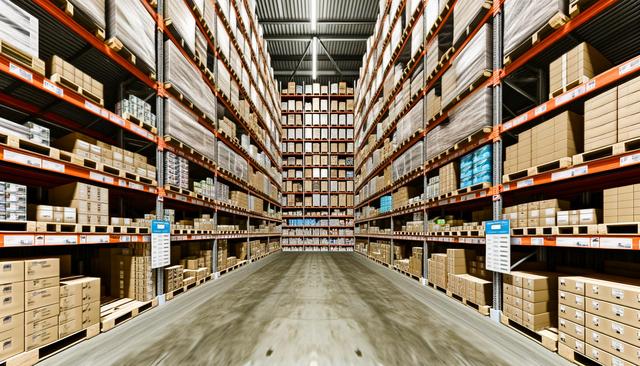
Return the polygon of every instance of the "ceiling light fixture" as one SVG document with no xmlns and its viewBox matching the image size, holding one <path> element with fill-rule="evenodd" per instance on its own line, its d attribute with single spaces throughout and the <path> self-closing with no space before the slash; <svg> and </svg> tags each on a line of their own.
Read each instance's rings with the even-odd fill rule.
<svg viewBox="0 0 640 366">
<path fill-rule="evenodd" d="M 316 31 L 317 18 L 316 11 L 316 0 L 310 0 L 310 23 L 311 31 L 314 32 Z"/>
</svg>

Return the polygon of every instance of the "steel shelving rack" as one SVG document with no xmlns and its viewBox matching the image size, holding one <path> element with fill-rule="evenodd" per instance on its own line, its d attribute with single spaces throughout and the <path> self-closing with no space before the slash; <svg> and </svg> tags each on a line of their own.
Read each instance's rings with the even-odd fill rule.
<svg viewBox="0 0 640 366">
<path fill-rule="evenodd" d="M 139 68 L 128 58 L 108 46 L 103 40 L 81 25 L 70 15 L 50 0 L 16 1 L 19 5 L 39 19 L 44 53 L 61 53 L 80 65 L 93 76 L 105 81 L 105 89 L 121 87 L 120 82 L 136 83 L 146 90 L 149 99 L 156 106 L 157 130 L 144 127 L 117 115 L 111 110 L 95 104 L 73 90 L 55 83 L 0 54 L 0 79 L 3 86 L 0 96 L 0 104 L 28 118 L 36 118 L 49 124 L 73 131 L 79 131 L 103 141 L 121 145 L 126 140 L 156 162 L 157 176 L 156 182 L 142 182 L 112 174 L 69 160 L 63 152 L 53 148 L 36 148 L 13 144 L 10 137 L 0 135 L 0 163 L 3 167 L 3 179 L 36 186 L 81 181 L 106 187 L 118 193 L 118 204 L 122 207 L 127 199 L 149 210 L 154 209 L 161 220 L 163 208 L 174 208 L 178 211 L 211 213 L 216 224 L 220 214 L 246 219 L 246 229 L 236 233 L 202 232 L 172 233 L 172 242 L 211 240 L 213 252 L 212 278 L 221 274 L 217 267 L 217 244 L 220 239 L 247 240 L 248 261 L 253 261 L 248 242 L 252 239 L 266 240 L 267 244 L 280 241 L 281 207 L 280 202 L 281 180 L 252 158 L 233 138 L 219 132 L 217 111 L 221 110 L 250 136 L 250 140 L 264 152 L 277 170 L 281 171 L 279 108 L 275 91 L 275 83 L 267 62 L 259 62 L 269 59 L 262 45 L 253 13 L 248 18 L 250 23 L 245 25 L 240 16 L 241 6 L 253 12 L 246 0 L 231 1 L 229 12 L 233 11 L 238 19 L 239 30 L 245 38 L 257 37 L 257 55 L 252 47 L 247 61 L 237 42 L 220 3 L 212 0 L 218 20 L 223 23 L 229 39 L 238 52 L 245 70 L 255 70 L 249 77 L 249 83 L 255 90 L 262 108 L 258 107 L 231 64 L 219 50 L 216 24 L 208 25 L 192 0 L 183 0 L 194 16 L 197 26 L 204 34 L 215 65 L 208 70 L 205 63 L 186 51 L 163 17 L 165 1 L 140 0 L 156 23 L 156 72 L 152 74 Z M 203 154 L 164 135 L 164 99 L 173 98 L 188 108 L 188 103 L 180 100 L 165 87 L 164 66 L 164 43 L 167 39 L 174 43 L 186 59 L 200 71 L 214 95 L 218 107 L 214 116 L 201 116 L 198 121 L 213 134 L 216 144 L 212 148 L 215 159 L 207 159 Z M 165 189 L 164 159 L 166 150 L 181 156 L 213 178 L 236 186 L 245 193 L 264 199 L 267 213 L 255 212 L 229 203 Z M 77 245 L 139 243 L 150 242 L 150 233 L 76 232 L 37 232 L 26 223 L 23 227 L 3 225 L 0 235 L 0 250 L 53 245 Z M 263 172 L 278 189 L 277 197 L 272 197 L 219 167 L 217 163 L 217 147 L 223 143 L 248 161 L 249 168 Z M 215 66 L 220 60 L 238 84 L 241 95 L 247 99 L 260 127 L 267 132 L 264 136 L 258 135 L 251 124 L 241 116 L 230 97 L 219 89 Z M 268 233 L 246 231 L 251 223 L 275 223 L 277 231 Z M 156 270 L 156 295 L 163 299 L 163 270 Z M 266 122 L 267 115 L 273 123 L 274 129 Z"/>
<path fill-rule="evenodd" d="M 346 195 L 352 195 L 354 191 L 334 191 L 331 187 L 332 182 L 353 182 L 353 175 L 347 177 L 347 171 L 352 171 L 354 166 L 346 165 L 336 165 L 331 162 L 333 156 L 343 160 L 353 159 L 354 154 L 347 149 L 343 152 L 332 152 L 332 144 L 343 143 L 354 143 L 352 138 L 333 139 L 331 136 L 332 130 L 353 130 L 353 125 L 333 125 L 331 121 L 332 115 L 353 115 L 353 111 L 334 111 L 331 106 L 332 100 L 343 101 L 354 98 L 353 94 L 331 93 L 331 82 L 322 86 L 327 88 L 328 93 L 311 94 L 307 93 L 305 83 L 300 84 L 304 93 L 288 94 L 280 94 L 281 103 L 285 103 L 291 100 L 302 102 L 302 111 L 282 111 L 283 120 L 289 115 L 297 115 L 301 116 L 302 125 L 283 125 L 284 130 L 300 128 L 302 132 L 302 139 L 283 137 L 283 146 L 288 143 L 299 143 L 302 147 L 302 152 L 288 151 L 283 152 L 283 162 L 289 157 L 301 157 L 302 165 L 283 165 L 283 169 L 302 169 L 302 178 L 283 177 L 283 182 L 291 181 L 297 182 L 302 186 L 302 190 L 298 192 L 291 192 L 283 191 L 283 195 L 302 196 L 302 206 L 288 205 L 285 197 L 283 197 L 283 217 L 284 221 L 283 230 L 308 229 L 326 229 L 327 235 L 304 235 L 300 236 L 283 234 L 283 239 L 289 239 L 289 244 L 283 244 L 283 250 L 310 250 L 349 251 L 353 250 L 353 243 L 306 244 L 302 242 L 292 244 L 291 239 L 298 238 L 316 238 L 343 241 L 353 240 L 353 235 L 335 234 L 331 230 L 349 230 L 353 228 L 353 206 L 348 204 L 332 205 L 331 196 Z M 323 141 L 327 143 L 327 152 L 311 153 L 311 155 L 319 155 L 327 158 L 327 164 L 314 165 L 307 164 L 307 152 L 304 143 L 319 143 Z M 288 225 L 288 219 L 301 219 L 306 218 L 331 220 L 336 219 L 345 221 L 345 225 L 322 225 L 304 226 Z M 328 202 L 327 207 L 317 206 L 307 206 L 305 199 L 314 194 L 327 194 Z M 306 110 L 306 103 L 311 101 L 313 97 L 327 102 L 327 110 Z M 326 116 L 328 124 L 306 125 L 305 119 L 308 114 Z M 307 181 L 323 183 L 327 183 L 327 191 L 307 191 L 304 186 Z M 306 170 L 315 168 L 328 170 L 326 178 L 306 178 Z M 310 139 L 306 137 L 306 128 L 313 129 L 325 129 L 327 134 L 327 139 L 314 136 Z M 343 178 L 338 177 L 338 171 L 346 171 Z M 288 214 L 293 211 L 302 213 L 302 215 Z M 332 171 L 336 172 L 336 177 L 332 176 Z"/>
<path fill-rule="evenodd" d="M 575 9 L 565 23 L 553 29 L 529 49 L 505 65 L 504 61 L 502 29 L 503 17 L 503 1 L 494 1 L 478 18 L 460 44 L 446 52 L 435 74 L 424 76 L 423 89 L 411 97 L 400 113 L 406 112 L 431 90 L 474 34 L 484 23 L 491 23 L 493 30 L 493 69 L 491 75 L 472 89 L 471 94 L 490 87 L 493 95 L 492 125 L 469 136 L 450 151 L 430 160 L 425 157 L 421 168 L 416 170 L 356 203 L 356 226 L 384 220 L 392 233 L 355 233 L 360 242 L 369 243 L 372 237 L 390 240 L 392 254 L 394 244 L 403 240 L 423 248 L 423 283 L 426 282 L 427 260 L 434 246 L 485 245 L 485 237 L 429 233 L 427 223 L 430 213 L 445 210 L 470 210 L 477 207 L 491 207 L 493 219 L 501 219 L 504 202 L 526 201 L 532 195 L 557 192 L 576 193 L 622 185 L 616 182 L 637 182 L 639 154 L 638 146 L 629 146 L 621 153 L 503 183 L 503 142 L 510 141 L 512 132 L 529 127 L 556 112 L 577 108 L 589 97 L 640 74 L 640 59 L 637 55 L 638 44 L 636 34 L 630 34 L 626 41 L 620 39 L 609 28 L 613 23 L 624 29 L 637 19 L 637 5 L 632 1 L 603 0 L 594 2 L 580 1 L 572 2 Z M 429 173 L 479 147 L 488 144 L 493 144 L 493 178 L 491 185 L 468 191 L 460 190 L 448 195 L 425 200 L 388 212 L 367 217 L 358 216 L 360 209 L 400 186 L 420 180 L 425 188 Z M 616 249 L 607 252 L 607 256 L 631 254 L 640 249 L 640 234 L 553 234 L 539 235 L 525 231 L 512 236 L 513 250 L 528 250 L 539 260 L 552 259 L 556 255 L 570 256 L 573 252 L 590 258 L 589 250 Z M 363 144 L 387 112 L 393 97 L 384 102 L 371 125 L 364 124 L 380 94 L 382 83 L 371 99 L 364 100 L 362 92 L 356 99 L 356 160 L 356 195 L 368 181 L 379 173 L 403 152 L 418 141 L 427 144 L 426 136 L 429 131 L 446 120 L 450 105 L 428 121 L 425 110 L 422 130 L 402 143 L 401 147 L 371 171 L 363 172 L 364 162 L 394 131 L 399 118 L 395 118 L 371 150 L 362 150 Z M 549 63 L 581 41 L 592 42 L 615 66 L 586 82 L 548 100 L 543 86 L 546 82 L 543 70 Z M 394 87 L 394 94 L 420 63 L 426 64 L 426 51 L 430 43 L 445 27 L 446 22 L 453 13 L 456 0 L 448 2 L 432 29 L 425 29 L 426 21 L 421 25 L 412 24 L 424 10 L 427 1 L 421 3 L 405 26 L 403 38 L 418 26 L 423 26 L 424 44 L 413 54 L 401 58 L 406 63 L 404 76 Z M 424 232 L 410 233 L 393 230 L 394 218 L 406 216 L 421 211 L 424 216 Z M 382 30 L 385 18 L 396 19 L 408 2 L 400 3 L 396 14 L 389 14 L 391 1 L 387 1 L 379 28 L 374 31 L 373 49 L 381 42 L 387 42 L 394 22 L 385 36 Z M 502 305 L 502 278 L 499 273 L 493 273 L 493 313 L 498 314 Z M 393 52 L 390 64 L 376 70 L 385 74 L 400 59 L 407 45 L 401 41 Z M 531 87 L 538 95 L 524 95 L 517 82 L 531 77 L 532 70 L 538 84 Z M 368 70 L 371 53 L 366 60 L 359 85 L 371 85 L 376 73 Z M 514 107 L 512 101 L 514 94 L 529 100 Z"/>
</svg>

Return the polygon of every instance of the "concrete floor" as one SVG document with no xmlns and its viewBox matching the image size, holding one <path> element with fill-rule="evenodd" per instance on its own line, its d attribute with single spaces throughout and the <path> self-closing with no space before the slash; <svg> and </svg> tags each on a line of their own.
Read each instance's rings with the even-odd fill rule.
<svg viewBox="0 0 640 366">
<path fill-rule="evenodd" d="M 43 365 L 349 365 L 568 365 L 566 361 L 526 338 L 434 290 L 352 253 L 279 253 L 205 284 L 108 332 L 81 343 L 44 361 Z"/>
</svg>

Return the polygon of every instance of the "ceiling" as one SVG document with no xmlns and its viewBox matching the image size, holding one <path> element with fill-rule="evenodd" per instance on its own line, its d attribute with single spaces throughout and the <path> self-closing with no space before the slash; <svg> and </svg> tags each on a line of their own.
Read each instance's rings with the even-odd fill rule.
<svg viewBox="0 0 640 366">
<path fill-rule="evenodd" d="M 271 64 L 278 80 L 284 82 L 290 81 L 292 73 L 298 68 L 292 81 L 308 83 L 312 82 L 311 73 L 312 68 L 310 40 L 315 35 L 319 40 L 318 49 L 317 82 L 325 83 L 331 81 L 352 81 L 357 79 L 363 56 L 366 51 L 366 40 L 373 33 L 379 6 L 379 0 L 317 0 L 317 24 L 315 34 L 311 30 L 309 21 L 311 0 L 257 0 L 257 16 L 264 30 L 264 36 L 268 44 L 268 50 L 272 60 Z M 306 50 L 307 54 L 303 59 Z"/>
</svg>

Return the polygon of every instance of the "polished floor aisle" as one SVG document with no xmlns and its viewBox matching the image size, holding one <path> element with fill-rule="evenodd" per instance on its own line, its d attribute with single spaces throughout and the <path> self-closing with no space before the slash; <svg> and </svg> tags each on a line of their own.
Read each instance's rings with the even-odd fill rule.
<svg viewBox="0 0 640 366">
<path fill-rule="evenodd" d="M 280 253 L 205 284 L 108 332 L 81 343 L 43 362 L 47 365 L 353 365 L 565 365 L 566 361 L 524 337 L 453 301 L 445 295 L 352 253 Z"/>
</svg>

